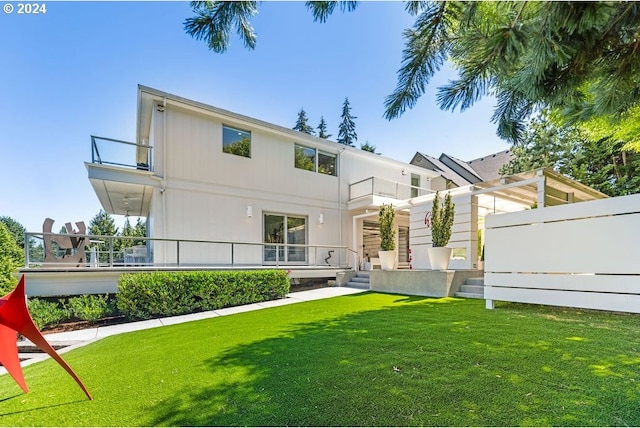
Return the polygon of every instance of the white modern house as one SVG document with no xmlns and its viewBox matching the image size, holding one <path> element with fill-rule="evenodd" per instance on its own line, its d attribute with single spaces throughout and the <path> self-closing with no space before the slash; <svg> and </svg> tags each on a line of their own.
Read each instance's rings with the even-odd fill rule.
<svg viewBox="0 0 640 428">
<path fill-rule="evenodd" d="M 379 249 L 378 214 L 381 204 L 392 204 L 396 210 L 397 270 L 389 271 L 374 270 L 367 275 L 370 290 L 438 297 L 454 295 L 468 280 L 484 277 L 483 295 L 490 309 L 500 300 L 635 312 L 640 312 L 640 272 L 635 249 L 639 240 L 640 195 L 612 198 L 550 170 L 542 169 L 505 177 L 490 174 L 511 155 L 508 151 L 465 162 L 444 154 L 438 159 L 418 153 L 410 163 L 405 163 L 139 85 L 135 143 L 92 136 L 92 161 L 86 163 L 89 179 L 105 211 L 111 214 L 147 217 L 147 238 L 114 263 L 113 237 L 81 237 L 111 241 L 109 263 L 53 264 L 26 261 L 29 295 L 73 294 L 115 292 L 118 276 L 124 271 L 171 269 L 247 269 L 273 267 L 289 269 L 291 278 L 336 277 L 337 284 L 343 284 L 364 267 L 371 267 Z M 435 191 L 450 192 L 456 205 L 453 235 L 448 245 L 454 251 L 447 271 L 432 270 L 426 251 L 432 244 L 428 220 Z M 77 243 L 79 238 L 72 235 L 66 238 Z M 45 238 L 46 233 L 29 235 Z"/>
<path fill-rule="evenodd" d="M 137 131 L 135 144 L 92 136 L 92 161 L 86 163 L 89 179 L 105 211 L 114 214 L 147 217 L 149 241 L 147 259 L 156 266 L 286 266 L 307 271 L 307 275 L 320 268 L 357 268 L 367 256 L 376 257 L 378 247 L 377 232 L 377 212 L 382 203 L 398 204 L 412 197 L 417 197 L 446 186 L 440 174 L 421 167 L 364 151 L 147 87 L 138 86 Z M 409 266 L 409 216 L 408 212 L 397 215 L 399 264 Z"/>
</svg>

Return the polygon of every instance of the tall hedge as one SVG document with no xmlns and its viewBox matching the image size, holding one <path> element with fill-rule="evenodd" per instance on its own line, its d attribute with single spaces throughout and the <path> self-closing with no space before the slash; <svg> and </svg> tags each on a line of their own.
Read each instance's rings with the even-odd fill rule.
<svg viewBox="0 0 640 428">
<path fill-rule="evenodd" d="M 12 290 L 17 285 L 17 280 L 13 275 L 24 262 L 24 257 L 23 250 L 19 247 L 14 238 L 4 223 L 0 223 L 0 297 Z"/>
<path fill-rule="evenodd" d="M 129 273 L 120 276 L 118 284 L 117 303 L 118 309 L 127 317 L 133 319 L 147 319 L 155 317 L 179 315 L 271 300 L 285 297 L 289 290 L 290 284 L 288 273 L 283 270 L 253 270 L 249 271 L 205 271 Z"/>
</svg>

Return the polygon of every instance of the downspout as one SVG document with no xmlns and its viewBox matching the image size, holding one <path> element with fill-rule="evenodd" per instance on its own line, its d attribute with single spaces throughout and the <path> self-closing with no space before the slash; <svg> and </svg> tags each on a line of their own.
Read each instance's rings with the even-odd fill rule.
<svg viewBox="0 0 640 428">
<path fill-rule="evenodd" d="M 165 193 L 166 189 L 167 167 L 167 139 L 166 141 L 167 133 L 167 116 L 166 109 L 167 99 L 165 95 L 163 99 L 163 168 L 160 191 L 162 196 L 162 218 L 163 238 L 167 239 L 166 200 Z M 163 241 L 163 265 L 166 265 L 167 261 L 167 241 Z"/>
<path fill-rule="evenodd" d="M 342 154 L 346 148 L 344 147 L 339 150 L 338 156 L 338 177 L 339 211 L 339 245 L 342 246 L 343 244 L 343 226 L 342 191 Z M 342 264 L 341 256 L 340 254 L 338 262 L 340 266 L 341 262 Z M 348 253 L 345 253 L 345 255 L 348 259 Z"/>
</svg>

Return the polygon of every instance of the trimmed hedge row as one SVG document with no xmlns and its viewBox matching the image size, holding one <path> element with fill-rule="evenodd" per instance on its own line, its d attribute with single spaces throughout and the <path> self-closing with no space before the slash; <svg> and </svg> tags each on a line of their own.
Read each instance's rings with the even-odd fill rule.
<svg viewBox="0 0 640 428">
<path fill-rule="evenodd" d="M 219 309 L 225 307 L 247 304 L 282 298 L 289 292 L 290 284 L 287 271 L 281 270 L 254 270 L 250 271 L 206 271 L 129 273 L 120 275 L 118 284 L 117 305 L 122 314 L 131 319 L 148 319 L 155 317 L 181 315 L 195 312 Z"/>
</svg>

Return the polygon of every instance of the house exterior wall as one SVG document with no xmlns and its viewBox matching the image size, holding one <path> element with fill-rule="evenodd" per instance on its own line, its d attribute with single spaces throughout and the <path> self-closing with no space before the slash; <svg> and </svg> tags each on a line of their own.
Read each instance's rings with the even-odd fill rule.
<svg viewBox="0 0 640 428">
<path fill-rule="evenodd" d="M 309 250 L 308 262 L 322 264 L 332 247 L 351 246 L 353 212 L 346 211 L 350 184 L 371 177 L 411 186 L 411 174 L 420 175 L 421 187 L 429 187 L 429 176 L 422 168 L 289 130 L 272 129 L 249 120 L 244 120 L 169 100 L 162 109 L 152 108 L 149 132 L 150 143 L 154 148 L 154 174 L 161 178 L 162 185 L 154 191 L 149 218 L 150 236 L 172 239 L 262 243 L 264 236 L 263 214 L 270 213 L 306 217 L 306 244 L 325 246 Z M 179 251 L 181 263 L 231 263 L 229 245 L 181 243 L 178 250 L 175 243 L 154 243 L 153 251 L 155 263 L 174 264 Z M 295 143 L 335 155 L 337 159 L 337 176 L 295 168 Z M 251 132 L 251 158 L 223 152 L 223 125 Z M 262 246 L 247 246 L 235 249 L 234 264 L 262 264 Z M 335 252 L 332 263 L 352 261 L 345 252 Z M 246 216 L 249 205 L 253 216 Z"/>
<path fill-rule="evenodd" d="M 478 242 L 478 204 L 477 197 L 468 193 L 460 195 L 452 196 L 452 201 L 455 205 L 455 212 L 451 238 L 447 247 L 454 249 L 449 265 L 449 269 L 478 269 L 478 252 L 477 248 Z M 412 207 L 410 211 L 410 237 L 412 260 L 412 266 L 416 269 L 431 269 L 427 249 L 432 246 L 432 236 L 430 227 L 425 222 L 426 215 L 432 211 L 433 198 L 423 203 Z M 457 250 L 465 255 L 465 259 L 460 255 L 456 257 Z"/>
</svg>

